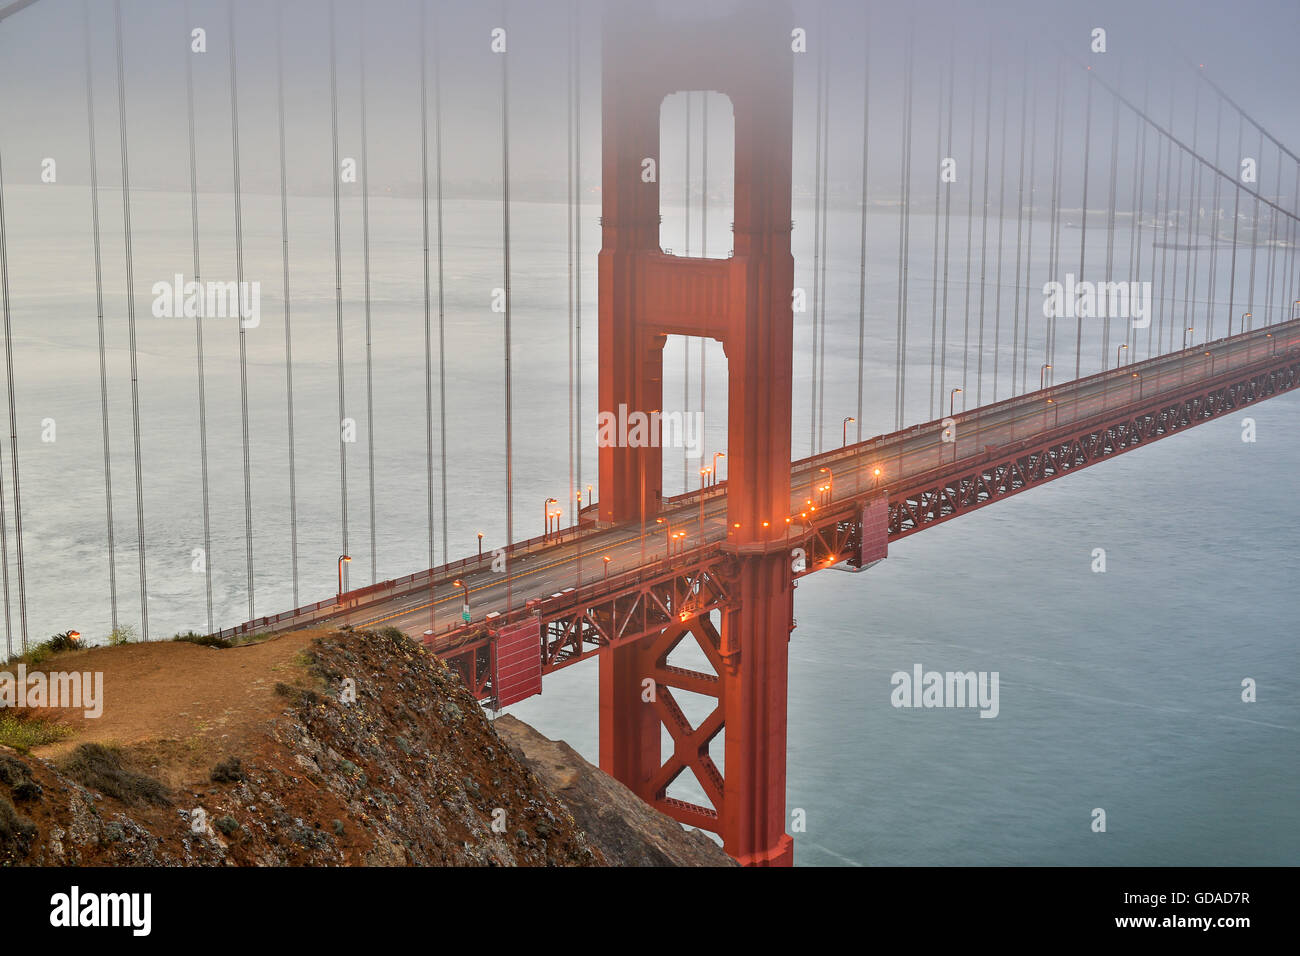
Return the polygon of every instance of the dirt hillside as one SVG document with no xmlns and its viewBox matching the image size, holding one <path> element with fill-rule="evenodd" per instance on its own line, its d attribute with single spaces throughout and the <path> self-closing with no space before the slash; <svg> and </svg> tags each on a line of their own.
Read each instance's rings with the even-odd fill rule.
<svg viewBox="0 0 1300 956">
<path fill-rule="evenodd" d="M 175 641 L 56 654 L 40 669 L 104 673 L 104 715 L 94 720 L 77 711 L 41 709 L 37 719 L 50 718 L 71 728 L 72 737 L 25 753 L 0 747 L 0 863 L 47 865 L 594 865 L 605 861 L 579 831 L 567 810 L 503 745 L 457 676 L 400 633 L 298 632 L 246 647 L 215 649 Z"/>
<path fill-rule="evenodd" d="M 705 834 L 697 830 L 684 830 L 679 823 L 642 802 L 625 786 L 585 760 L 565 742 L 548 739 L 531 726 L 507 714 L 493 722 L 499 736 L 517 750 L 521 759 L 570 809 L 576 822 L 593 844 L 599 846 L 608 863 L 620 866 L 736 866 L 736 862 Z"/>
</svg>

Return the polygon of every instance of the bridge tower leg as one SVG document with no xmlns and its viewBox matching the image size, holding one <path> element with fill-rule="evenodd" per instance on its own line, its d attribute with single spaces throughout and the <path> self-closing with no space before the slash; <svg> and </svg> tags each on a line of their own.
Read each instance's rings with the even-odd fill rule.
<svg viewBox="0 0 1300 956">
<path fill-rule="evenodd" d="M 728 852 L 745 865 L 791 864 L 793 843 L 785 831 L 787 668 L 793 590 L 784 536 L 790 500 L 792 352 L 791 139 L 793 89 L 789 10 L 782 2 L 745 3 L 732 18 L 656 20 L 639 1 L 607 4 L 603 54 L 602 248 L 599 259 L 599 411 L 614 414 L 662 410 L 662 350 L 668 334 L 710 337 L 723 343 L 729 374 L 727 550 L 732 554 L 734 605 L 722 612 L 720 629 L 705 617 L 635 643 L 611 646 L 600 655 L 600 765 L 649 802 L 685 823 L 718 831 Z M 659 188 L 645 160 L 659 160 L 660 104 L 672 91 L 721 91 L 731 99 L 735 121 L 734 254 L 730 259 L 691 259 L 667 255 L 659 248 Z M 607 521 L 651 520 L 660 507 L 662 484 L 660 448 L 600 447 L 600 519 Z M 694 636 L 716 667 L 716 677 L 665 669 L 666 655 L 686 635 Z M 690 728 L 672 698 L 671 687 L 685 685 L 715 694 L 718 708 L 700 727 Z M 689 766 L 714 804 L 713 810 L 665 798 L 666 785 Z M 724 732 L 724 775 L 708 759 L 708 742 Z M 676 748 L 666 764 L 661 756 L 661 728 L 667 728 Z"/>
</svg>

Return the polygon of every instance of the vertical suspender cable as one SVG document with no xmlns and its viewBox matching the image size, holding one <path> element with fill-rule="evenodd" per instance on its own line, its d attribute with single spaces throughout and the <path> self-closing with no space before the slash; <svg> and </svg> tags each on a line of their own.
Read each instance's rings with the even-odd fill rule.
<svg viewBox="0 0 1300 956">
<path fill-rule="evenodd" d="M 701 257 L 707 258 L 708 168 L 708 142 L 709 138 L 708 115 L 709 91 L 705 90 L 702 94 L 701 167 L 702 186 L 701 197 Z M 706 411 L 706 356 L 708 339 L 702 338 L 700 342 L 700 395 L 699 408 L 702 418 Z"/>
<path fill-rule="evenodd" d="M 1296 226 L 1296 219 L 1292 216 L 1291 223 L 1291 264 L 1287 271 L 1291 273 L 1290 290 L 1287 294 L 1287 317 L 1296 316 L 1295 301 L 1300 298 L 1296 296 L 1300 291 L 1300 267 L 1300 255 L 1296 255 L 1296 236 L 1300 231 Z M 1296 203 L 1296 209 L 1300 212 L 1300 165 L 1296 165 L 1295 194 L 1291 201 Z"/>
<path fill-rule="evenodd" d="M 1025 300 L 1025 319 L 1021 358 L 1021 388 L 1027 391 L 1031 387 L 1028 372 L 1028 360 L 1030 341 L 1031 289 L 1030 277 L 1032 273 L 1033 259 L 1032 253 L 1033 247 L 1032 240 L 1034 219 L 1037 209 L 1035 184 L 1036 180 L 1036 162 L 1038 103 L 1038 85 L 1035 83 L 1029 112 L 1033 119 L 1030 127 L 1029 142 L 1030 153 L 1029 166 L 1029 211 L 1025 234 L 1025 267 L 1024 278 Z M 1026 78 L 1028 75 L 1028 65 L 1026 60 Z"/>
<path fill-rule="evenodd" d="M 1296 316 L 1296 265 L 1300 263 L 1300 256 L 1296 256 L 1296 219 L 1292 216 L 1291 223 L 1291 249 L 1290 260 L 1287 264 L 1287 281 L 1286 316 L 1288 320 Z M 1295 192 L 1292 196 L 1292 202 L 1296 203 L 1296 208 L 1300 210 L 1300 164 L 1296 164 L 1296 175 Z"/>
<path fill-rule="evenodd" d="M 965 256 L 966 265 L 965 276 L 965 311 L 963 341 L 961 387 L 964 393 L 968 393 L 968 380 L 971 295 L 971 272 L 973 241 L 973 213 L 974 183 L 973 176 L 968 175 L 969 180 Z M 975 92 L 978 67 L 974 57 L 972 57 L 971 99 L 970 114 L 970 147 L 968 154 L 967 170 L 972 170 L 976 144 L 977 97 Z"/>
<path fill-rule="evenodd" d="M 507 544 L 513 543 L 513 467 L 511 301 L 509 165 L 509 90 L 508 53 L 504 48 L 501 53 L 501 135 L 502 157 L 502 229 L 504 316 L 504 374 Z M 507 616 L 512 608 L 512 574 L 507 573 Z M 502 0 L 502 21 L 504 30 L 507 17 L 507 0 Z"/>
<path fill-rule="evenodd" d="M 1259 238 L 1259 195 L 1258 172 L 1257 168 L 1255 188 L 1250 191 L 1254 194 L 1254 210 L 1252 214 L 1249 276 L 1246 306 L 1247 312 L 1245 320 L 1253 328 L 1253 304 L 1255 292 L 1255 281 L 1257 254 Z M 1263 135 L 1261 131 L 1259 139 L 1258 163 L 1262 163 L 1263 157 Z M 1240 331 L 1246 331 L 1244 326 Z"/>
<path fill-rule="evenodd" d="M 372 583 L 377 583 L 376 508 L 375 491 L 374 430 L 370 246 L 369 211 L 369 184 L 365 28 L 366 12 L 360 8 L 358 41 L 359 51 L 359 86 L 361 142 L 361 179 L 364 311 L 366 340 L 365 347 L 366 370 L 369 514 L 370 547 Z"/>
<path fill-rule="evenodd" d="M 952 193 L 952 181 L 945 184 L 944 195 L 943 286 L 940 325 L 939 376 L 937 398 L 942 409 L 942 398 L 945 393 L 946 385 L 950 244 L 950 232 Z M 953 121 L 955 114 L 955 76 L 956 72 L 955 39 L 950 32 L 948 87 L 948 103 L 945 158 L 953 158 Z"/>
<path fill-rule="evenodd" d="M 285 126 L 283 52 L 283 5 L 277 5 L 276 22 L 277 118 L 279 143 L 280 200 L 282 260 L 282 284 L 284 308 L 287 433 L 287 452 L 289 472 L 290 536 L 291 567 L 294 607 L 299 606 L 298 541 L 296 519 L 296 487 L 295 433 L 292 344 L 288 243 L 287 168 Z"/>
<path fill-rule="evenodd" d="M 200 463 L 204 545 L 204 564 L 208 633 L 215 631 L 213 600 L 210 501 L 206 411 L 206 393 L 203 327 L 204 316 L 200 309 L 195 318 L 196 352 L 196 375 L 198 392 Z M 201 288 L 201 264 L 199 230 L 197 177 L 196 120 L 194 105 L 192 51 L 185 51 L 189 170 L 190 176 L 190 199 L 192 254 L 195 287 Z M 184 12 L 187 29 L 190 22 L 190 8 L 187 1 Z M 294 605 L 298 606 L 296 589 Z"/>
<path fill-rule="evenodd" d="M 1160 203 L 1162 176 L 1162 156 L 1165 149 L 1171 147 L 1162 136 L 1157 140 L 1154 166 L 1155 180 L 1153 190 L 1153 210 L 1151 264 L 1151 281 L 1154 288 L 1156 273 L 1155 261 L 1157 257 L 1155 242 L 1158 235 L 1157 228 L 1163 227 Z M 1147 349 L 1146 354 L 1148 358 L 1152 356 L 1153 336 L 1158 327 L 1152 316 L 1147 326 Z M 1156 300 L 1151 307 L 1158 308 L 1160 303 Z M 1167 176 L 1164 181 L 1166 193 L 1168 189 Z"/>
<path fill-rule="evenodd" d="M 819 315 L 819 267 L 821 251 L 821 233 L 820 224 L 821 206 L 820 197 L 821 193 L 823 102 L 822 74 L 825 57 L 826 36 L 820 17 L 818 32 L 820 39 L 816 71 L 814 188 L 812 331 L 810 393 L 810 456 L 818 452 L 817 396 Z"/>
<path fill-rule="evenodd" d="M 1024 60 L 1020 90 L 1021 108 L 1019 168 L 1018 175 L 1017 202 L 1016 261 L 1014 275 L 1015 293 L 1012 313 L 1013 327 L 1013 343 L 1011 359 L 1011 381 L 1010 392 L 1012 396 L 1016 395 L 1017 370 L 1017 361 L 1020 344 L 1019 304 L 1022 287 L 1021 277 L 1022 233 L 1024 221 L 1024 191 L 1025 145 L 1027 126 L 1027 111 L 1029 90 L 1028 73 L 1028 50 L 1024 54 Z"/>
<path fill-rule="evenodd" d="M 582 294 L 581 245 L 582 227 L 581 128 L 582 109 L 581 86 L 581 0 L 577 0 L 573 27 L 574 41 L 574 63 L 573 76 L 575 109 L 573 146 L 574 156 L 574 177 L 576 196 L 574 242 L 575 272 L 574 281 L 575 307 L 575 378 L 576 412 L 579 423 L 576 442 L 576 478 L 578 487 L 583 488 L 582 472 L 583 464 L 583 443 L 582 338 Z"/>
<path fill-rule="evenodd" d="M 240 367 L 241 412 L 248 604 L 249 620 L 255 616 L 254 592 L 253 535 L 247 369 L 246 332 L 242 313 L 238 323 Z M 243 245 L 237 82 L 235 39 L 234 0 L 230 0 L 228 7 L 230 90 L 232 142 L 234 218 L 237 287 L 241 296 L 244 285 Z"/>
<path fill-rule="evenodd" d="M 338 131 L 336 21 L 335 0 L 330 0 L 329 11 L 331 135 L 332 155 L 331 180 L 332 184 L 334 245 L 337 367 L 339 428 L 341 429 L 346 416 L 346 395 L 345 388 L 341 261 L 341 244 Z M 339 438 L 341 539 L 342 554 L 348 554 L 348 509 L 346 443 L 340 433 Z M 343 568 L 343 590 L 348 588 L 348 570 Z"/>
<path fill-rule="evenodd" d="M 448 514 L 447 421 L 445 323 L 443 168 L 442 157 L 443 129 L 441 103 L 441 31 L 435 8 L 434 26 L 435 30 L 433 56 L 435 148 L 435 216 L 437 249 L 439 372 L 440 458 L 440 483 L 442 544 L 444 561 L 449 560 L 448 543 L 449 525 Z"/>
<path fill-rule="evenodd" d="M 869 161 L 869 132 L 870 56 L 870 7 L 864 10 L 864 66 L 862 141 L 862 170 L 860 204 L 860 257 L 859 280 L 859 317 L 857 371 L 857 440 L 861 442 L 864 416 L 865 309 L 866 293 L 867 200 Z"/>
<path fill-rule="evenodd" d="M 1236 269 L 1240 196 L 1241 190 L 1239 178 L 1234 176 L 1234 204 L 1230 277 L 1227 319 L 1229 331 L 1231 326 L 1235 302 Z M 1234 162 L 1234 166 L 1239 170 L 1243 136 L 1243 120 L 1239 115 L 1239 128 L 1237 146 Z"/>
<path fill-rule="evenodd" d="M 1133 150 L 1134 162 L 1131 177 L 1129 237 L 1129 257 L 1127 277 L 1130 283 L 1136 280 L 1134 257 L 1137 250 L 1136 238 L 1141 216 L 1139 197 L 1139 171 L 1143 161 L 1142 148 L 1146 127 L 1141 117 L 1137 115 L 1134 130 Z M 1131 320 L 1127 320 L 1124 326 L 1124 343 L 1128 348 L 1130 362 L 1135 358 L 1133 353 L 1135 338 Z M 1117 365 L 1122 362 L 1122 357 L 1117 357 Z"/>
<path fill-rule="evenodd" d="M 1002 87 L 1002 112 L 1000 126 L 1001 153 L 999 179 L 999 205 L 994 320 L 994 338 L 993 357 L 994 361 L 992 402 L 997 402 L 1000 361 L 1000 311 L 1002 288 L 1002 269 L 1005 217 L 1007 140 L 1007 112 L 1009 73 L 1004 69 Z"/>
<path fill-rule="evenodd" d="M 6 641 L 6 652 L 8 657 L 13 657 L 7 530 L 8 519 L 5 513 L 2 468 L 0 468 L 0 568 L 2 566 L 5 607 Z M 7 238 L 4 195 L 3 164 L 0 160 L 0 307 L 7 332 L 10 319 L 10 302 L 7 257 Z M 21 638 L 21 649 L 24 654 L 27 650 L 26 633 Z M 0 451 L 0 467 L 3 463 L 3 455 Z"/>
<path fill-rule="evenodd" d="M 1168 296 L 1169 304 L 1169 340 L 1167 350 L 1172 351 L 1178 347 L 1179 336 L 1175 334 L 1184 326 L 1175 327 L 1178 285 L 1179 254 L 1182 250 L 1182 201 L 1184 184 L 1183 167 L 1187 156 L 1186 151 L 1179 148 L 1176 183 L 1173 197 L 1173 209 L 1171 216 L 1174 232 L 1174 238 L 1170 257 L 1172 261 Z M 1189 259 L 1185 258 L 1185 266 L 1190 264 Z"/>
<path fill-rule="evenodd" d="M 1248 292 L 1246 305 L 1247 311 L 1246 321 L 1253 327 L 1253 306 L 1255 291 L 1255 281 L 1257 254 L 1259 239 L 1259 187 L 1257 170 L 1257 180 L 1255 186 L 1251 191 L 1254 195 L 1254 210 L 1252 214 L 1251 247 Z M 1258 164 L 1263 162 L 1263 135 L 1261 131 L 1259 139 Z"/>
<path fill-rule="evenodd" d="M 1084 269 L 1085 265 L 1087 225 L 1087 208 L 1091 143 L 1091 123 L 1093 88 L 1093 73 L 1087 70 L 1084 137 L 1083 176 L 1080 221 L 1080 262 L 1078 280 L 1081 284 L 1086 278 Z M 1076 356 L 1075 379 L 1081 377 L 1082 335 L 1083 318 L 1082 310 L 1076 308 Z"/>
<path fill-rule="evenodd" d="M 427 90 L 427 29 L 426 22 L 427 2 L 421 0 L 419 7 L 420 55 L 420 104 L 422 211 L 423 287 L 424 297 L 424 349 L 425 371 L 427 507 L 428 531 L 428 559 L 430 570 L 436 566 L 435 553 L 433 454 L 432 368 L 431 294 L 429 248 Z"/>
<path fill-rule="evenodd" d="M 136 344 L 134 284 L 130 209 L 130 187 L 127 136 L 124 66 L 120 0 L 114 0 L 115 34 L 121 163 L 127 309 L 131 378 L 133 436 L 140 596 L 141 606 L 141 635 L 143 640 L 149 640 L 146 548 L 143 498 L 138 376 L 138 360 Z"/>
<path fill-rule="evenodd" d="M 905 59 L 904 90 L 905 88 L 903 167 L 903 201 L 900 240 L 900 256 L 899 314 L 897 342 L 896 395 L 896 429 L 903 428 L 905 399 L 907 340 L 910 234 L 911 167 L 915 42 L 915 19 L 909 14 L 908 38 Z"/>
<path fill-rule="evenodd" d="M 1113 281 L 1118 161 L 1118 145 L 1120 112 L 1118 98 L 1112 98 L 1112 120 L 1110 136 L 1111 148 L 1108 195 L 1106 268 L 1107 281 Z M 1103 371 L 1109 367 L 1110 336 L 1112 319 L 1108 310 L 1102 329 L 1102 351 L 1100 367 Z"/>
<path fill-rule="evenodd" d="M 1275 277 L 1275 260 L 1277 237 L 1277 216 L 1274 211 L 1270 216 L 1270 227 L 1269 258 L 1266 273 L 1266 291 L 1265 320 L 1263 324 L 1271 324 L 1273 320 L 1273 285 Z M 1279 149 L 1275 181 L 1274 196 L 1280 200 L 1282 154 Z"/>
<path fill-rule="evenodd" d="M 943 146 L 944 91 L 945 85 L 942 67 L 937 75 L 936 116 L 936 157 L 940 157 L 940 165 L 935 178 L 934 230 L 933 237 L 931 327 L 930 374 L 928 389 L 928 412 L 930 420 L 936 417 L 936 398 L 935 387 L 938 335 L 939 237 L 940 219 L 938 213 L 943 185 L 942 150 Z M 865 199 L 864 195 L 863 210 L 863 266 L 865 269 Z M 861 418 L 861 361 L 860 357 L 859 366 L 859 418 Z M 951 58 L 946 67 L 952 69 Z M 860 338 L 859 350 L 861 355 L 862 343 Z M 863 295 L 865 290 L 863 281 Z"/>
<path fill-rule="evenodd" d="M 1189 320 L 1194 321 L 1194 314 L 1191 310 L 1196 293 L 1199 259 L 1199 222 L 1198 215 L 1201 174 L 1201 164 L 1192 160 L 1189 175 L 1189 206 L 1187 251 L 1184 284 L 1184 310 L 1181 328 L 1185 330 L 1190 326 Z M 1195 87 L 1194 100 L 1192 151 L 1194 155 L 1198 153 L 1199 129 L 1199 85 Z"/>
<path fill-rule="evenodd" d="M 89 0 L 82 0 L 83 24 L 85 47 L 85 69 L 90 178 L 90 191 L 95 274 L 102 442 L 103 453 L 111 624 L 114 631 L 118 629 L 118 607 L 115 562 L 115 540 L 112 497 L 111 460 L 103 290 L 95 128 Z M 208 611 L 209 632 L 212 628 L 212 611 L 209 570 Z M 205 568 L 208 555 L 205 539 Z"/>
<path fill-rule="evenodd" d="M 1220 198 L 1221 176 L 1213 175 L 1214 189 L 1210 213 L 1210 255 L 1209 278 L 1209 302 L 1207 308 L 1203 337 L 1206 342 L 1210 341 L 1213 318 L 1216 306 L 1217 264 L 1217 250 L 1220 227 Z M 1214 163 L 1215 170 L 1219 168 L 1221 138 L 1222 100 L 1216 100 L 1215 150 Z"/>
<path fill-rule="evenodd" d="M 570 0 L 568 14 L 568 27 L 566 49 L 566 175 L 567 296 L 568 300 L 567 333 L 568 357 L 568 400 L 569 504 L 574 508 L 572 524 L 576 527 L 579 522 L 581 493 L 575 484 L 575 441 L 578 424 L 575 415 L 574 351 L 574 263 L 573 244 L 574 222 L 573 131 L 574 97 L 573 83 L 574 39 L 573 33 L 574 3 Z"/>
<path fill-rule="evenodd" d="M 573 380 L 578 426 L 575 453 L 577 461 L 577 487 L 583 489 L 582 480 L 582 82 L 582 31 L 581 0 L 577 0 L 573 22 L 573 189 L 577 195 L 577 202 L 573 212 L 573 303 L 573 362 L 575 369 Z"/>
<path fill-rule="evenodd" d="M 28 629 L 25 588 L 25 569 L 22 519 L 20 469 L 17 442 L 17 423 L 13 355 L 11 314 L 8 287 L 7 237 L 5 241 L 0 243 L 0 270 L 5 288 L 4 297 L 4 333 L 8 410 L 10 430 L 10 465 L 13 490 L 13 507 L 15 527 L 15 555 L 18 580 L 18 591 L 21 634 L 23 650 L 27 651 L 28 639 Z M 3 200 L 0 198 L 0 219 L 3 219 Z M 3 171 L 0 167 L 0 187 L 3 182 Z"/>
<path fill-rule="evenodd" d="M 1061 158 L 1063 131 L 1064 80 L 1062 67 L 1058 66 L 1056 94 L 1056 109 L 1053 130 L 1052 188 L 1051 222 L 1052 234 L 1049 245 L 1049 276 L 1056 277 L 1058 272 L 1060 249 L 1060 218 L 1059 214 L 1061 181 Z M 1054 364 L 1056 333 L 1056 318 L 1049 319 L 1046 328 L 1046 346 L 1045 363 Z"/>
<path fill-rule="evenodd" d="M 684 255 L 690 257 L 691 160 L 691 91 L 684 92 L 685 100 L 685 134 L 684 203 L 685 209 L 684 224 Z M 682 408 L 684 421 L 690 410 L 690 337 L 683 337 L 683 397 Z M 683 454 L 683 493 L 690 492 L 689 460 L 684 449 Z"/>
<path fill-rule="evenodd" d="M 1174 168 L 1173 161 L 1174 141 L 1167 137 L 1165 157 L 1166 155 L 1164 202 L 1161 225 L 1161 252 L 1160 289 L 1158 295 L 1160 306 L 1157 334 L 1158 354 L 1164 354 L 1165 346 L 1164 342 L 1166 302 L 1166 277 L 1169 254 L 1168 232 L 1170 219 L 1170 203 Z M 1171 86 L 1169 130 L 1173 129 L 1175 115 L 1176 86 Z"/>
<path fill-rule="evenodd" d="M 1168 328 L 1169 340 L 1165 351 L 1173 351 L 1175 344 L 1175 318 L 1177 298 L 1177 275 L 1181 234 L 1181 209 L 1183 182 L 1183 170 L 1185 151 L 1179 148 L 1176 183 L 1172 198 L 1172 211 L 1169 218 L 1173 225 L 1174 237 L 1170 250 L 1171 270 L 1167 296 L 1169 312 Z"/>
<path fill-rule="evenodd" d="M 989 201 L 991 135 L 993 56 L 990 48 L 986 78 L 985 113 L 985 123 L 981 225 L 980 290 L 977 342 L 977 368 L 976 407 L 982 404 L 982 381 L 984 350 L 985 302 L 987 267 L 987 244 L 988 232 L 987 225 Z"/>
<path fill-rule="evenodd" d="M 829 148 L 830 46 L 827 36 L 825 61 L 823 67 L 823 112 L 821 156 L 822 160 L 821 177 L 822 190 L 821 199 L 821 249 L 819 309 L 820 313 L 817 355 L 818 370 L 817 381 L 817 449 L 819 453 L 823 450 L 824 434 L 824 399 L 826 376 L 825 356 L 827 335 L 826 308 L 828 297 L 827 272 L 828 248 L 829 193 L 830 189 L 828 170 L 830 152 Z"/>
<path fill-rule="evenodd" d="M 1138 175 L 1138 197 L 1135 213 L 1136 222 L 1135 237 L 1136 256 L 1131 278 L 1136 282 L 1141 273 L 1143 220 L 1145 213 L 1145 185 L 1146 177 L 1148 125 L 1144 118 L 1149 105 L 1150 79 L 1149 62 L 1144 70 L 1143 116 L 1138 118 L 1141 131 L 1139 151 L 1140 155 L 1140 171 Z M 1129 358 L 1130 362 L 1136 361 L 1138 330 L 1130 321 Z"/>
<path fill-rule="evenodd" d="M 577 527 L 582 493 L 575 490 L 577 486 L 573 482 L 573 443 L 577 430 L 577 420 L 573 414 L 573 0 L 569 0 L 567 40 L 564 81 L 564 187 L 566 196 L 564 206 L 564 231 L 568 240 L 568 346 L 569 370 L 568 385 L 569 479 L 569 503 L 573 508 L 573 527 Z"/>
</svg>

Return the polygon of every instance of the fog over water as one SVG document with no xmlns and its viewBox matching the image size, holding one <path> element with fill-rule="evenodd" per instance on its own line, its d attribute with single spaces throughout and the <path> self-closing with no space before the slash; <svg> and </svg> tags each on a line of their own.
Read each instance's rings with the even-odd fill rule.
<svg viewBox="0 0 1300 956">
<path fill-rule="evenodd" d="M 1300 543 L 1298 396 L 1286 395 L 894 544 L 889 559 L 858 576 L 831 571 L 799 580 L 790 652 L 788 808 L 806 811 L 807 831 L 794 834 L 797 864 L 1293 864 L 1300 856 L 1300 698 L 1291 559 Z M 1179 59 L 1207 60 L 1212 77 L 1288 148 L 1300 140 L 1293 3 L 1176 5 L 1079 6 L 1005 3 L 954 15 L 947 4 L 919 5 L 903 421 L 930 421 L 961 383 L 968 408 L 1036 388 L 1047 353 L 1042 284 L 1079 270 L 1094 281 L 1153 278 L 1153 350 L 1224 333 L 1228 314 L 1278 322 L 1296 297 L 1289 218 L 1222 188 L 1216 217 L 1212 170 L 1171 158 L 1172 191 L 1162 155 L 1127 106 L 1119 112 L 1114 229 L 1109 228 L 1112 99 L 1095 88 L 1085 232 L 1081 121 L 1063 128 L 1060 254 L 1051 258 L 1052 107 L 1060 50 L 1078 58 L 1229 172 L 1236 170 L 1238 122 L 1227 106 L 1214 150 L 1215 99 Z M 111 630 L 96 309 L 80 4 L 45 0 L 0 23 L 0 127 L 29 638 L 73 628 L 99 643 Z M 428 567 L 423 266 L 415 3 L 366 4 L 370 290 L 373 407 L 367 406 L 360 183 L 340 187 L 345 406 L 358 431 L 347 451 L 350 578 L 353 587 Z M 153 317 L 154 283 L 193 278 L 184 78 L 187 27 L 181 4 L 124 2 L 139 405 L 150 633 L 207 629 L 205 578 L 193 565 L 204 544 L 195 319 Z M 434 556 L 457 558 L 506 537 L 502 320 L 490 305 L 502 278 L 498 64 L 486 47 L 496 8 L 437 4 L 443 77 L 445 385 L 446 527 L 437 456 Z M 862 149 L 862 7 L 828 4 L 833 32 L 827 158 L 825 402 L 821 447 L 834 448 L 849 414 L 865 438 L 894 429 L 902 173 L 900 51 L 907 9 L 872 7 L 870 136 Z M 570 496 L 570 297 L 565 168 L 567 5 L 512 4 L 511 221 L 515 538 L 534 536 L 541 501 Z M 340 547 L 339 417 L 327 24 L 319 6 L 285 5 L 289 250 L 297 480 L 298 602 L 333 595 Z M 238 4 L 243 274 L 259 284 L 259 324 L 245 330 L 256 615 L 292 607 L 282 255 L 274 60 L 274 5 Z M 140 621 L 130 367 L 111 4 L 91 4 L 117 597 L 121 622 Z M 215 625 L 248 618 L 239 339 L 234 319 L 203 319 Z M 703 94 L 693 94 L 689 185 L 684 97 L 664 103 L 660 180 L 663 247 L 725 257 L 731 249 L 730 103 L 710 94 L 707 186 L 701 159 Z M 235 257 L 225 6 L 199 2 L 190 21 L 207 25 L 209 52 L 195 59 L 202 278 L 233 282 Z M 588 16 L 582 27 L 581 303 L 580 487 L 595 480 L 597 252 L 600 248 L 598 23 Z M 549 675 L 543 694 L 511 711 L 597 759 L 596 663 Z M 815 53 L 796 65 L 794 284 L 814 290 Z M 891 674 L 923 669 L 999 673 L 999 713 L 891 707 Z M 360 157 L 360 7 L 339 2 L 340 156 Z M 795 316 L 794 458 L 812 450 L 812 306 Z M 665 352 L 664 411 L 699 410 L 701 342 L 672 338 Z M 1259 160 L 1259 192 L 1289 212 L 1296 209 L 1296 162 L 1246 125 L 1242 148 Z M 726 365 L 719 344 L 705 343 L 704 457 L 726 447 Z M 1118 319 L 1083 324 L 1079 364 L 1084 375 L 1111 364 L 1128 328 Z M 12 633 L 20 631 L 9 445 L 3 467 Z M 1024 181 L 1025 215 L 1017 215 L 1021 106 L 1038 150 Z M 698 463 L 665 453 L 665 493 L 694 487 Z M 1056 381 L 1073 378 L 1075 326 L 1059 325 Z M 1079 118 L 1087 83 L 1072 73 L 1063 85 L 1067 117 Z M 1104 17 L 1114 61 L 1089 55 L 1087 36 Z M 935 189 L 940 159 L 957 159 L 950 197 Z M 862 160 L 869 184 L 865 258 L 860 260 Z M 374 439 L 375 561 L 369 509 L 369 440 Z M 1142 233 L 1135 232 L 1131 198 L 1143 173 Z M 700 801 L 694 781 L 679 780 L 669 794 Z M 1239 242 L 1235 274 L 1227 255 L 1235 210 Z M 816 31 L 817 8 L 798 4 L 794 16 Z M 1241 702 L 1245 678 L 1258 682 L 1258 703 Z M 1106 810 L 1107 833 L 1091 832 L 1094 808 Z M 41 182 L 44 159 L 57 160 L 57 181 Z M 1106 573 L 1092 572 L 1095 548 L 1106 549 Z M 1246 415 L 1255 420 L 1257 441 L 1241 441 Z M 1146 330 L 1127 359 L 1147 357 Z M 866 349 L 859 366 L 859 292 Z M 1032 222 L 1032 251 L 1016 241 Z"/>
</svg>

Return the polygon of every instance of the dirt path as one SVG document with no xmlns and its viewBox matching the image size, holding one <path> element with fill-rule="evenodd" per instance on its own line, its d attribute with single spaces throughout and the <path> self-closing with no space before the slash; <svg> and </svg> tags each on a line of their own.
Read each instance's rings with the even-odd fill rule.
<svg viewBox="0 0 1300 956">
<path fill-rule="evenodd" d="M 131 748 L 151 741 L 181 743 L 199 762 L 259 729 L 285 708 L 285 700 L 274 692 L 277 681 L 293 685 L 303 670 L 296 657 L 319 631 L 290 632 L 258 644 L 219 650 L 183 642 L 157 642 L 110 648 L 96 648 L 61 654 L 47 661 L 41 668 L 58 671 L 99 672 L 103 674 L 103 711 L 99 718 L 86 718 L 82 709 L 49 709 L 41 712 L 74 730 L 69 739 L 34 749 L 34 753 L 47 759 L 57 757 L 86 742 L 111 743 Z"/>
</svg>

